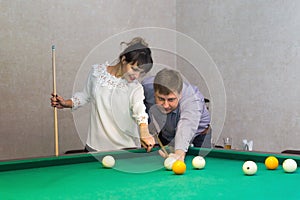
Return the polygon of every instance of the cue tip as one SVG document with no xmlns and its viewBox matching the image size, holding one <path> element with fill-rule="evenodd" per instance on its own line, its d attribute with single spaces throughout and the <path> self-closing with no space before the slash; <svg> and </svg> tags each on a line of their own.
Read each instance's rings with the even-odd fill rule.
<svg viewBox="0 0 300 200">
<path fill-rule="evenodd" d="M 55 50 L 55 45 L 52 45 L 52 50 Z"/>
</svg>

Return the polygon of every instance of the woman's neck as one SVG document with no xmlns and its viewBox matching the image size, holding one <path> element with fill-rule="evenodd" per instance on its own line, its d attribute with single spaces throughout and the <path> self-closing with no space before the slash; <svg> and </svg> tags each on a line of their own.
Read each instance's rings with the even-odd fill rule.
<svg viewBox="0 0 300 200">
<path fill-rule="evenodd" d="M 119 78 L 123 76 L 122 70 L 122 66 L 121 63 L 119 63 L 113 66 L 108 66 L 107 69 L 108 73 L 112 74 L 111 75 L 116 77 Z"/>
</svg>

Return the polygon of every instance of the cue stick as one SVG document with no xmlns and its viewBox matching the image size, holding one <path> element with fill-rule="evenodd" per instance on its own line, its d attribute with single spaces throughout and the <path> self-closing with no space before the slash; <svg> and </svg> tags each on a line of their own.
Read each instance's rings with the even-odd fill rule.
<svg viewBox="0 0 300 200">
<path fill-rule="evenodd" d="M 160 147 L 161 147 L 162 151 L 166 154 L 167 158 L 169 155 L 161 141 L 158 136 L 158 133 L 156 134 L 155 135 Z"/>
<path fill-rule="evenodd" d="M 57 107 L 54 107 L 54 127 L 55 143 L 55 155 L 57 156 L 59 155 L 58 138 L 58 130 L 57 113 Z M 52 45 L 52 63 L 53 79 L 53 94 L 55 97 L 57 93 L 56 92 L 56 72 L 55 55 L 55 45 Z"/>
<path fill-rule="evenodd" d="M 154 117 L 153 113 L 152 115 L 152 119 L 154 126 L 156 130 L 156 134 L 155 135 L 160 147 L 161 147 L 162 151 L 166 154 L 167 158 L 169 155 L 161 141 L 158 136 L 158 131 L 157 131 L 159 127 L 159 126 L 155 118 Z"/>
</svg>

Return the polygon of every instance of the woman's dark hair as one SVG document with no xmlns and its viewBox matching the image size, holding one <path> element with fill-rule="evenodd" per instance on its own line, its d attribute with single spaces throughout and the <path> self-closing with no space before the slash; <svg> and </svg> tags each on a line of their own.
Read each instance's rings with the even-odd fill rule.
<svg viewBox="0 0 300 200">
<path fill-rule="evenodd" d="M 142 38 L 139 37 L 133 38 L 131 42 L 128 43 L 122 42 L 121 45 L 126 43 L 127 47 L 120 55 L 119 58 L 120 62 L 124 56 L 126 62 L 134 64 L 137 63 L 137 66 L 141 69 L 143 69 L 145 73 L 149 72 L 151 69 L 153 65 L 153 59 L 152 61 L 151 51 L 147 44 Z"/>
</svg>

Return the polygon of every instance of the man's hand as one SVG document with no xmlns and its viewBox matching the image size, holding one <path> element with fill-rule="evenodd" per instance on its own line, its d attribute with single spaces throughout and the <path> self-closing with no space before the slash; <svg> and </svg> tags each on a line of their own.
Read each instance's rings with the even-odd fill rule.
<svg viewBox="0 0 300 200">
<path fill-rule="evenodd" d="M 168 157 L 162 150 L 159 150 L 159 154 L 164 158 L 170 157 L 174 157 L 177 161 L 178 160 L 184 161 L 186 153 L 182 150 L 178 149 L 177 151 L 176 149 L 174 153 L 170 153 Z"/>
</svg>

